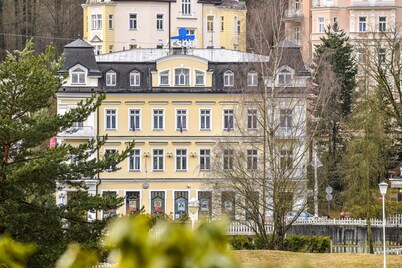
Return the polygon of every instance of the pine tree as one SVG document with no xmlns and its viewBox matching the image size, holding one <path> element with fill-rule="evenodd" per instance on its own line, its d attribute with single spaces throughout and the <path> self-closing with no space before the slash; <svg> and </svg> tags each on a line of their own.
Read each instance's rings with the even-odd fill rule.
<svg viewBox="0 0 402 268">
<path fill-rule="evenodd" d="M 106 222 L 101 220 L 89 222 L 85 212 L 116 208 L 122 203 L 122 199 L 112 198 L 103 199 L 99 196 L 92 196 L 87 193 L 85 184 L 76 182 L 83 179 L 96 179 L 98 173 L 123 160 L 133 146 L 120 153 L 115 153 L 102 160 L 88 160 L 90 156 L 96 153 L 104 143 L 105 138 L 97 138 L 77 147 L 62 145 L 55 148 L 47 148 L 47 140 L 55 134 L 72 126 L 74 122 L 82 122 L 98 108 L 104 98 L 103 95 L 94 96 L 78 104 L 78 108 L 63 115 L 51 114 L 50 109 L 54 102 L 54 96 L 60 87 L 62 78 L 56 75 L 57 71 L 61 66 L 61 59 L 55 58 L 53 48 L 49 47 L 42 55 L 35 56 L 33 42 L 28 42 L 25 50 L 8 53 L 4 62 L 0 64 L 0 236 L 6 232 L 19 242 L 34 242 L 37 246 L 37 252 L 29 262 L 31 267 L 52 267 L 59 255 L 65 250 L 68 243 L 73 241 L 81 243 L 85 248 L 99 248 L 99 239 Z M 72 202 L 65 206 L 57 206 L 55 194 L 57 182 L 67 183 L 77 190 Z M 72 156 L 76 161 L 71 163 Z"/>
<path fill-rule="evenodd" d="M 315 111 L 317 117 L 321 118 L 320 130 L 323 135 L 329 137 L 323 149 L 323 161 L 326 168 L 323 175 L 327 176 L 329 184 L 333 186 L 337 190 L 342 190 L 342 184 L 336 170 L 344 147 L 341 134 L 342 126 L 348 119 L 352 111 L 353 96 L 356 83 L 357 66 L 353 57 L 353 47 L 348 42 L 348 38 L 343 30 L 340 30 L 337 24 L 332 25 L 325 30 L 325 34 L 321 39 L 321 43 L 315 46 L 315 51 L 313 63 L 313 80 L 317 89 L 317 94 L 324 97 L 328 100 Z"/>
</svg>

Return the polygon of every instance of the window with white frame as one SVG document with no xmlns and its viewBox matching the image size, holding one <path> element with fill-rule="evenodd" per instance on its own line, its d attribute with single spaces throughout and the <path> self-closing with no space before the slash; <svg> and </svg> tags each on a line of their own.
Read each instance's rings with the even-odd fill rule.
<svg viewBox="0 0 402 268">
<path fill-rule="evenodd" d="M 78 67 L 73 70 L 72 69 L 71 76 L 71 83 L 74 84 L 85 84 L 86 82 L 86 72 L 82 69 Z"/>
<path fill-rule="evenodd" d="M 102 45 L 93 45 L 94 53 L 95 55 L 99 55 L 102 54 Z"/>
<path fill-rule="evenodd" d="M 106 109 L 105 112 L 106 129 L 109 130 L 116 130 L 117 128 L 117 110 L 115 109 Z"/>
<path fill-rule="evenodd" d="M 91 15 L 91 29 L 94 30 L 102 30 L 102 14 L 93 14 L 95 15 Z"/>
<path fill-rule="evenodd" d="M 176 149 L 176 171 L 186 171 L 187 169 L 187 149 Z"/>
<path fill-rule="evenodd" d="M 132 71 L 130 74 L 130 86 L 140 86 L 140 73 L 137 71 Z"/>
<path fill-rule="evenodd" d="M 223 129 L 226 131 L 234 130 L 234 109 L 224 109 L 223 112 Z"/>
<path fill-rule="evenodd" d="M 292 110 L 290 109 L 280 109 L 279 112 L 280 119 L 279 124 L 280 127 L 285 128 L 289 128 L 293 127 L 293 121 Z"/>
<path fill-rule="evenodd" d="M 253 130 L 257 129 L 257 110 L 255 109 L 248 109 L 247 112 L 247 121 L 246 119 L 247 125 L 247 129 L 249 130 Z"/>
<path fill-rule="evenodd" d="M 153 171 L 163 171 L 164 169 L 164 149 L 153 149 Z"/>
<path fill-rule="evenodd" d="M 258 153 L 257 149 L 248 149 L 247 152 L 247 169 L 250 170 L 255 170 L 257 169 Z"/>
<path fill-rule="evenodd" d="M 205 72 L 200 71 L 196 70 L 195 71 L 195 85 L 205 85 Z"/>
<path fill-rule="evenodd" d="M 214 30 L 214 16 L 212 15 L 207 15 L 207 31 L 209 32 L 213 32 Z"/>
<path fill-rule="evenodd" d="M 106 74 L 106 86 L 116 86 L 116 72 L 112 71 L 108 71 Z"/>
<path fill-rule="evenodd" d="M 187 68 L 177 68 L 179 69 L 175 69 L 175 85 L 189 85 L 189 76 L 190 70 Z"/>
<path fill-rule="evenodd" d="M 359 32 L 366 32 L 367 28 L 366 29 L 367 25 L 366 23 L 367 19 L 366 17 L 359 17 Z"/>
<path fill-rule="evenodd" d="M 139 109 L 130 109 L 129 112 L 129 130 L 133 131 L 137 131 L 141 130 L 141 110 Z"/>
<path fill-rule="evenodd" d="M 382 16 L 383 17 L 379 17 L 379 31 L 384 32 L 386 31 L 386 17 Z"/>
<path fill-rule="evenodd" d="M 223 152 L 223 169 L 226 170 L 231 170 L 233 169 L 234 157 L 234 150 L 232 149 L 224 149 Z"/>
<path fill-rule="evenodd" d="M 295 2 L 295 10 L 298 11 L 300 10 L 300 5 L 301 7 L 300 2 L 300 0 L 295 0 L 294 4 Z"/>
<path fill-rule="evenodd" d="M 180 131 L 180 132 L 188 130 L 187 129 L 187 109 L 177 109 L 176 112 L 176 131 Z"/>
<path fill-rule="evenodd" d="M 129 171 L 140 171 L 141 167 L 141 150 L 139 149 L 134 149 L 130 152 L 129 159 Z"/>
<path fill-rule="evenodd" d="M 258 76 L 257 72 L 253 71 L 249 72 L 248 71 L 247 78 L 247 85 L 250 86 L 258 86 Z"/>
<path fill-rule="evenodd" d="M 115 149 L 105 149 L 105 158 L 106 160 L 111 159 L 112 159 L 113 155 L 118 151 Z M 106 169 L 108 172 L 115 171 L 117 166 L 115 164 L 112 164 Z"/>
<path fill-rule="evenodd" d="M 200 112 L 200 130 L 211 130 L 211 109 L 201 109 Z"/>
<path fill-rule="evenodd" d="M 323 33 L 325 28 L 325 21 L 324 17 L 318 17 L 318 31 L 319 33 Z"/>
<path fill-rule="evenodd" d="M 281 86 L 287 86 L 291 85 L 292 81 L 292 74 L 289 70 L 285 69 L 282 69 L 278 74 L 278 85 Z"/>
<path fill-rule="evenodd" d="M 133 214 L 139 211 L 140 211 L 140 192 L 138 191 L 127 191 L 126 194 L 126 213 L 129 214 Z"/>
<path fill-rule="evenodd" d="M 209 149 L 200 149 L 200 157 L 199 155 L 200 164 L 199 162 L 200 171 L 209 171 L 211 167 L 211 150 Z"/>
<path fill-rule="evenodd" d="M 109 16 L 109 29 L 113 29 L 113 16 L 111 13 Z"/>
<path fill-rule="evenodd" d="M 378 63 L 380 64 L 384 64 L 386 61 L 386 50 L 383 48 L 379 48 L 378 51 Z"/>
<path fill-rule="evenodd" d="M 234 84 L 234 73 L 231 71 L 226 71 L 224 74 L 224 86 L 233 86 Z"/>
<path fill-rule="evenodd" d="M 294 29 L 294 41 L 298 44 L 300 44 L 301 38 L 300 26 L 295 26 Z"/>
<path fill-rule="evenodd" d="M 279 158 L 280 162 L 279 160 L 280 167 L 282 171 L 288 171 L 293 168 L 293 164 L 292 151 L 288 149 L 284 149 L 280 150 Z"/>
<path fill-rule="evenodd" d="M 192 9 L 191 0 L 181 0 L 181 11 L 182 15 L 191 15 Z"/>
<path fill-rule="evenodd" d="M 227 215 L 231 220 L 235 220 L 235 196 L 236 196 L 235 192 L 229 191 L 223 191 L 221 194 L 221 200 L 222 204 L 221 205 L 222 213 L 223 215 Z"/>
<path fill-rule="evenodd" d="M 137 18 L 137 14 L 133 13 L 135 14 L 129 14 L 129 29 L 132 30 L 137 30 L 138 28 Z"/>
<path fill-rule="evenodd" d="M 164 26 L 163 23 L 164 19 L 164 15 L 162 14 L 157 14 L 156 17 L 156 29 L 160 31 L 163 30 L 164 30 Z"/>
<path fill-rule="evenodd" d="M 164 71 L 160 72 L 159 76 L 160 80 L 160 85 L 169 85 L 169 70 Z"/>
<path fill-rule="evenodd" d="M 153 130 L 163 130 L 164 128 L 164 110 L 162 109 L 154 109 L 153 112 Z"/>
</svg>

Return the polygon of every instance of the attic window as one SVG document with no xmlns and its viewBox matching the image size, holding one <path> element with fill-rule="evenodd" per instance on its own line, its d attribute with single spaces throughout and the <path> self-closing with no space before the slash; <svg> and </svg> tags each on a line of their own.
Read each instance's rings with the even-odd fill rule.
<svg viewBox="0 0 402 268">
<path fill-rule="evenodd" d="M 74 84 L 84 84 L 86 83 L 85 79 L 86 77 L 86 73 L 83 69 L 79 68 L 75 68 L 71 73 L 71 79 L 72 79 L 71 83 Z"/>
<path fill-rule="evenodd" d="M 116 86 L 116 73 L 113 71 L 108 71 L 106 74 L 106 86 Z"/>
<path fill-rule="evenodd" d="M 282 86 L 286 86 L 291 85 L 292 78 L 292 74 L 289 70 L 283 69 L 285 70 L 281 70 L 278 74 L 278 85 Z"/>
</svg>

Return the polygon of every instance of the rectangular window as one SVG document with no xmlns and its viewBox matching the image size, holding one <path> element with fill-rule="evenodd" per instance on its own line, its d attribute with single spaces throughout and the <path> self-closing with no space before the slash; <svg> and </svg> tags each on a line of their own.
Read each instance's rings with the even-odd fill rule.
<svg viewBox="0 0 402 268">
<path fill-rule="evenodd" d="M 187 169 L 187 150 L 185 149 L 176 149 L 176 171 L 186 171 Z"/>
<path fill-rule="evenodd" d="M 177 68 L 179 69 L 175 69 L 175 85 L 189 85 L 189 69 L 183 68 Z"/>
<path fill-rule="evenodd" d="M 214 30 L 214 16 L 208 15 L 207 18 L 207 31 L 209 32 L 213 32 Z"/>
<path fill-rule="evenodd" d="M 237 20 L 237 33 L 240 34 L 241 32 L 241 21 L 239 20 Z"/>
<path fill-rule="evenodd" d="M 249 72 L 247 76 L 247 85 L 250 86 L 258 86 L 258 76 L 257 72 L 253 71 L 251 72 Z"/>
<path fill-rule="evenodd" d="M 137 30 L 137 14 L 129 14 L 129 29 L 132 30 Z"/>
<path fill-rule="evenodd" d="M 234 109 L 224 109 L 223 112 L 223 129 L 226 131 L 234 130 Z"/>
<path fill-rule="evenodd" d="M 228 71 L 224 73 L 224 86 L 234 86 L 234 73 L 230 71 Z"/>
<path fill-rule="evenodd" d="M 105 159 L 107 159 L 112 156 L 111 155 L 116 153 L 118 151 L 115 149 L 105 149 Z M 106 170 L 106 171 L 111 172 L 111 171 L 115 171 L 117 166 L 114 164 L 110 165 Z"/>
<path fill-rule="evenodd" d="M 164 128 L 164 110 L 160 109 L 156 109 L 154 110 L 153 111 L 153 130 L 163 130 Z"/>
<path fill-rule="evenodd" d="M 253 130 L 257 129 L 257 122 L 258 124 L 257 117 L 257 110 L 255 109 L 248 109 L 247 112 L 247 129 L 249 130 Z"/>
<path fill-rule="evenodd" d="M 296 43 L 296 44 L 300 44 L 301 39 L 300 26 L 296 26 L 295 28 L 294 26 L 294 39 Z"/>
<path fill-rule="evenodd" d="M 186 131 L 187 131 L 187 110 L 185 109 L 177 109 L 176 112 L 176 131 L 181 131 L 179 132 Z"/>
<path fill-rule="evenodd" d="M 318 17 L 318 31 L 319 33 L 323 33 L 325 28 L 325 22 L 324 17 Z"/>
<path fill-rule="evenodd" d="M 139 149 L 133 149 L 130 154 L 129 159 L 129 171 L 140 171 L 141 163 L 141 150 Z"/>
<path fill-rule="evenodd" d="M 221 203 L 222 209 L 222 214 L 225 215 L 229 216 L 231 220 L 234 220 L 235 218 L 235 192 L 234 192 L 225 191 L 221 193 L 221 197 L 222 205 Z"/>
<path fill-rule="evenodd" d="M 200 112 L 200 130 L 211 130 L 211 110 L 209 109 L 201 109 Z"/>
<path fill-rule="evenodd" d="M 366 32 L 366 17 L 359 17 L 359 32 Z"/>
<path fill-rule="evenodd" d="M 205 85 L 205 73 L 201 71 L 195 70 L 195 85 Z"/>
<path fill-rule="evenodd" d="M 134 71 L 130 73 L 130 86 L 140 86 L 140 73 L 138 71 Z"/>
<path fill-rule="evenodd" d="M 239 34 L 238 29 L 236 26 L 238 22 L 237 17 L 236 15 L 234 18 L 234 32 L 235 34 Z"/>
<path fill-rule="evenodd" d="M 291 128 L 293 125 L 292 110 L 290 109 L 280 109 L 280 127 L 289 128 Z"/>
<path fill-rule="evenodd" d="M 117 110 L 115 109 L 106 109 L 105 112 L 106 130 L 116 130 L 117 128 Z"/>
<path fill-rule="evenodd" d="M 300 0 L 295 0 L 295 10 L 298 11 L 300 10 Z"/>
<path fill-rule="evenodd" d="M 103 210 L 102 213 L 102 218 L 104 219 L 112 217 L 117 215 L 117 209 L 111 209 L 107 210 Z M 106 191 L 102 192 L 102 198 L 107 198 L 108 196 L 112 197 L 117 197 L 117 192 L 115 191 Z"/>
<path fill-rule="evenodd" d="M 130 109 L 129 112 L 129 130 L 133 131 L 137 131 L 141 130 L 141 110 L 139 109 Z"/>
<path fill-rule="evenodd" d="M 184 216 L 188 214 L 188 203 L 189 195 L 188 191 L 174 191 L 174 217 L 175 219 L 179 219 Z"/>
<path fill-rule="evenodd" d="M 102 14 L 94 14 L 96 15 L 91 15 L 91 29 L 94 30 L 102 30 Z"/>
<path fill-rule="evenodd" d="M 161 30 L 165 29 L 163 27 L 163 19 L 164 15 L 162 14 L 157 14 L 156 17 L 156 28 L 157 30 Z"/>
<path fill-rule="evenodd" d="M 113 15 L 109 15 L 109 29 L 113 29 Z"/>
<path fill-rule="evenodd" d="M 182 15 L 191 15 L 191 0 L 182 0 L 181 11 Z"/>
<path fill-rule="evenodd" d="M 138 191 L 127 191 L 126 194 L 126 214 L 131 214 L 140 211 L 140 192 Z"/>
<path fill-rule="evenodd" d="M 153 149 L 153 171 L 163 171 L 164 169 L 164 149 Z"/>
<path fill-rule="evenodd" d="M 164 71 L 160 72 L 160 85 L 169 85 L 169 70 Z"/>
<path fill-rule="evenodd" d="M 199 207 L 200 205 L 199 215 L 200 219 L 211 219 L 212 215 L 212 191 L 199 191 L 198 193 Z"/>
<path fill-rule="evenodd" d="M 279 157 L 280 163 L 280 167 L 283 172 L 286 171 L 288 171 L 293 168 L 292 150 L 281 150 L 280 153 Z"/>
<path fill-rule="evenodd" d="M 250 170 L 256 170 L 257 168 L 258 153 L 257 149 L 248 149 L 247 152 L 247 169 Z"/>
<path fill-rule="evenodd" d="M 378 63 L 380 64 L 384 64 L 386 61 L 386 50 L 384 48 L 380 48 L 379 50 L 378 48 Z"/>
<path fill-rule="evenodd" d="M 85 78 L 86 78 L 86 74 L 85 71 L 80 68 L 77 68 L 73 70 L 71 76 L 72 80 L 72 84 L 84 84 L 86 83 Z"/>
<path fill-rule="evenodd" d="M 165 212 L 165 192 L 163 191 L 151 191 L 151 213 L 154 214 L 164 214 Z"/>
<path fill-rule="evenodd" d="M 234 150 L 230 149 L 224 149 L 223 152 L 223 169 L 226 170 L 231 170 L 233 169 L 234 155 Z"/>
<path fill-rule="evenodd" d="M 200 171 L 209 171 L 211 167 L 211 150 L 209 149 L 200 149 Z"/>
<path fill-rule="evenodd" d="M 221 31 L 224 31 L 224 16 L 221 16 Z"/>
<path fill-rule="evenodd" d="M 116 73 L 114 72 L 107 72 L 106 75 L 106 86 L 116 86 Z"/>
<path fill-rule="evenodd" d="M 384 32 L 386 31 L 386 17 L 379 17 L 379 31 Z"/>
<path fill-rule="evenodd" d="M 250 192 L 248 191 L 245 196 L 245 205 L 246 203 L 245 210 L 245 214 L 246 220 L 257 220 L 260 214 L 258 208 L 260 206 L 259 193 L 258 191 L 254 191 Z"/>
</svg>

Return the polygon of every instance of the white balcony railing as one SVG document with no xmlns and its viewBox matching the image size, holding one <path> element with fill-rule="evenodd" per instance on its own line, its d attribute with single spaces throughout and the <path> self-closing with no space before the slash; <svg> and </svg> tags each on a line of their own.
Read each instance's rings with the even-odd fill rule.
<svg viewBox="0 0 402 268">
<path fill-rule="evenodd" d="M 289 10 L 285 10 L 285 18 L 289 19 L 296 18 L 303 18 L 303 14 L 301 10 L 299 8 L 298 10 L 294 9 L 287 9 Z"/>
<path fill-rule="evenodd" d="M 365 7 L 369 6 L 373 7 L 373 6 L 377 7 L 386 6 L 394 6 L 395 4 L 395 0 L 351 0 L 349 4 L 353 7 Z"/>
<path fill-rule="evenodd" d="M 59 137 L 90 137 L 94 136 L 93 126 L 74 126 L 58 134 Z"/>
</svg>

